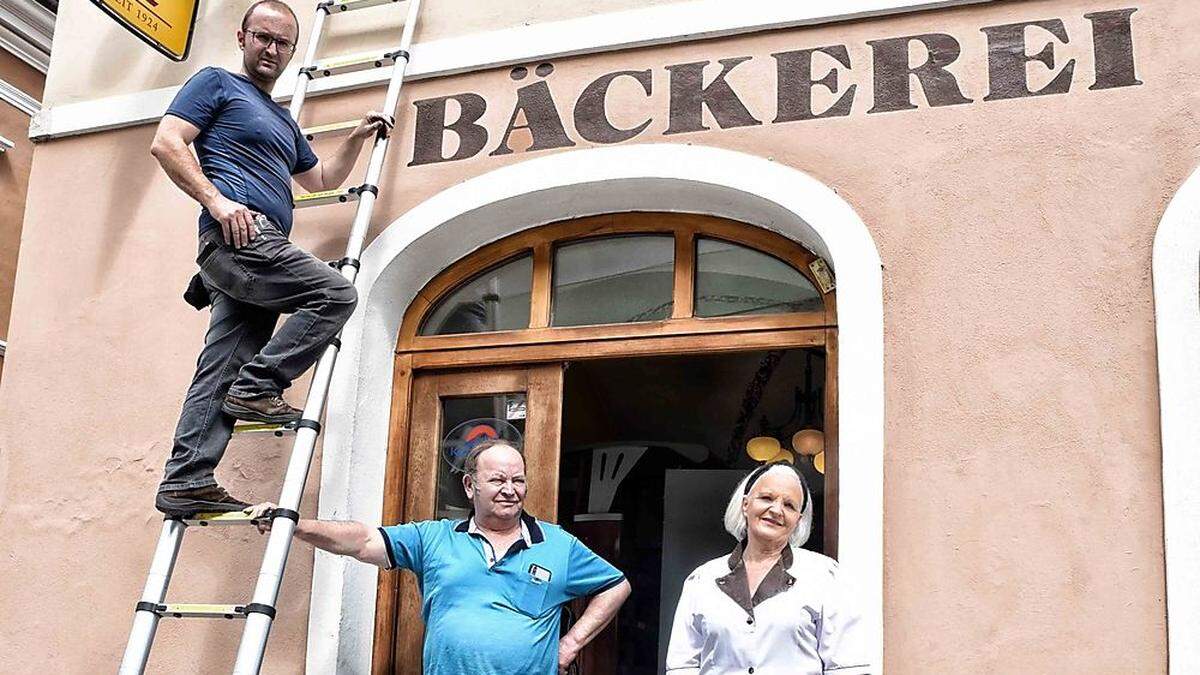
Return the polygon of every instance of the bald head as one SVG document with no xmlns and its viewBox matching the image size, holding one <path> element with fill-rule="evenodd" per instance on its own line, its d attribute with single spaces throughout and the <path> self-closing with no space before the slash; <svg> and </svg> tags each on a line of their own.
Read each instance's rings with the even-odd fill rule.
<svg viewBox="0 0 1200 675">
<path fill-rule="evenodd" d="M 473 474 L 477 472 L 481 457 L 486 454 L 494 454 L 493 450 L 506 450 L 505 456 L 511 459 L 511 453 L 515 453 L 519 460 L 523 472 L 525 467 L 523 454 L 510 442 L 498 439 L 490 439 L 480 443 L 471 450 L 464 462 L 463 471 L 467 474 Z"/>
<path fill-rule="evenodd" d="M 252 20 L 257 13 L 265 11 L 283 16 L 289 17 L 293 28 L 292 36 L 293 40 L 298 34 L 299 29 L 298 20 L 293 10 L 287 3 L 280 0 L 258 0 L 249 6 L 243 16 L 241 27 L 243 31 L 250 27 Z"/>
</svg>

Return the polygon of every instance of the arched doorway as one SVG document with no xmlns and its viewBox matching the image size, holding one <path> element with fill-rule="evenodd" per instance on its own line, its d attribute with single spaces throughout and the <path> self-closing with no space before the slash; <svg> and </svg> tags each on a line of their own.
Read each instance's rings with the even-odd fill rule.
<svg viewBox="0 0 1200 675">
<path fill-rule="evenodd" d="M 375 237 L 362 256 L 359 309 L 343 331 L 343 348 L 330 392 L 322 448 L 318 512 L 321 517 L 381 522 L 393 386 L 398 375 L 390 368 L 403 315 L 420 290 L 441 271 L 472 252 L 506 236 L 567 218 L 622 211 L 663 211 L 718 215 L 774 232 L 821 255 L 836 272 L 839 352 L 854 355 L 837 361 L 839 406 L 838 555 L 843 573 L 856 581 L 877 664 L 883 661 L 883 330 L 881 262 L 869 231 L 854 209 L 830 187 L 795 168 L 743 153 L 698 145 L 653 143 L 548 154 L 489 171 L 444 189 L 404 213 Z M 377 598 L 377 570 L 319 551 L 314 555 L 307 672 L 367 672 L 380 658 L 373 648 L 392 639 L 375 634 L 377 610 L 383 612 L 387 598 Z"/>
<path fill-rule="evenodd" d="M 837 556 L 837 318 L 835 285 L 827 263 L 795 242 L 760 228 L 712 216 L 658 213 L 621 213 L 568 220 L 521 232 L 475 251 L 437 275 L 417 295 L 404 314 L 397 345 L 383 522 L 465 517 L 468 512 L 450 456 L 459 434 L 509 429 L 524 436 L 530 476 L 529 510 L 542 519 L 558 522 L 624 570 L 638 590 L 613 627 L 583 657 L 583 673 L 651 672 L 659 667 L 678 590 L 690 569 L 732 547 L 718 523 L 734 482 L 761 458 L 764 444 L 805 471 L 818 499 L 818 525 L 808 547 Z M 418 590 L 411 576 L 380 576 L 375 672 L 418 672 L 421 638 Z M 824 438 L 822 454 L 800 454 L 817 450 L 792 437 L 803 430 L 803 438 Z"/>
</svg>

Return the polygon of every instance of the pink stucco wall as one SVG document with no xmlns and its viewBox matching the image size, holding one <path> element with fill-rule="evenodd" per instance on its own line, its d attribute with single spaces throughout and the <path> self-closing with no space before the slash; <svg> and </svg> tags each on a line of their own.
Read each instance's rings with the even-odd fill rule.
<svg viewBox="0 0 1200 675">
<path fill-rule="evenodd" d="M 15 147 L 0 155 L 0 194 L 4 195 L 0 203 L 0 339 L 6 339 L 25 205 L 25 196 L 28 185 L 33 152 L 32 143 L 26 138 L 30 120 L 28 113 L 6 102 L 0 102 L 0 135 L 13 142 Z M 0 78 L 32 97 L 38 98 L 42 94 L 45 78 L 40 72 L 7 52 L 0 50 Z M 3 358 L 0 358 L 0 370 L 3 366 Z"/>
<path fill-rule="evenodd" d="M 549 81 L 576 147 L 589 146 L 571 130 L 570 104 L 587 83 L 614 69 L 653 70 L 654 94 L 615 88 L 609 112 L 621 124 L 655 118 L 638 142 L 690 142 L 739 150 L 799 168 L 832 186 L 866 221 L 884 262 L 886 427 L 885 480 L 885 632 L 887 668 L 894 673 L 963 672 L 1163 673 L 1166 665 L 1160 459 L 1149 247 L 1166 202 L 1200 158 L 1195 92 L 1200 90 L 1200 47 L 1183 37 L 1200 31 L 1200 10 L 1186 0 L 1145 2 L 1133 18 L 1139 86 L 1093 91 L 1088 13 L 1124 7 L 1097 0 L 1012 2 L 559 61 Z M 21 672 L 109 670 L 119 657 L 158 527 L 150 502 L 206 318 L 178 300 L 194 258 L 194 207 L 163 175 L 147 152 L 152 126 L 44 143 L 36 152 L 10 335 L 13 345 L 0 389 L 0 526 L 6 534 L 0 600 L 11 620 L 0 658 Z M 413 84 L 408 90 L 374 231 L 442 188 L 527 156 L 487 157 L 512 112 L 516 84 L 505 69 Z M 844 43 L 855 67 L 842 80 L 860 87 L 849 117 L 666 136 L 667 64 L 753 55 L 729 80 L 752 111 L 767 123 L 774 116 L 774 52 Z M 951 33 L 963 46 L 955 71 L 970 104 L 909 111 L 871 115 L 871 40 L 929 32 Z M 1070 94 L 988 102 L 985 25 L 1061 17 L 1072 39 L 1057 55 L 1079 61 Z M 475 159 L 410 168 L 413 100 L 468 91 L 488 99 L 489 147 Z M 256 535 L 203 533 L 189 537 L 174 598 L 236 602 L 251 588 L 261 546 Z M 223 672 L 232 660 L 238 625 L 165 624 L 152 661 L 158 672 Z M 297 544 L 267 659 L 268 672 L 297 672 L 303 665 L 311 552 Z M 220 473 L 233 489 L 256 498 L 274 497 L 288 446 L 282 440 L 236 440 Z M 330 207 L 298 214 L 295 239 L 329 257 L 338 257 L 349 211 Z M 333 120 L 371 105 L 375 91 L 314 99 L 311 120 Z"/>
</svg>

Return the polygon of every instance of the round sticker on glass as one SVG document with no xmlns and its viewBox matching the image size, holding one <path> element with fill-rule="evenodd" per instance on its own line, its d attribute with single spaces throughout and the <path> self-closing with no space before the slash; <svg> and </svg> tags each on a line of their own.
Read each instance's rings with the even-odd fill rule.
<svg viewBox="0 0 1200 675">
<path fill-rule="evenodd" d="M 466 459 L 474 447 L 488 440 L 501 440 L 509 442 L 520 448 L 522 441 L 522 434 L 512 423 L 495 418 L 480 418 L 466 421 L 454 427 L 442 441 L 442 455 L 453 471 L 461 473 Z"/>
</svg>

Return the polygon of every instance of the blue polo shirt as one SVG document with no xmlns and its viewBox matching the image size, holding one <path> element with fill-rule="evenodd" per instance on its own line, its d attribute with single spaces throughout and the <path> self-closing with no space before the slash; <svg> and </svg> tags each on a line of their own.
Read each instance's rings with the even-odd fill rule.
<svg viewBox="0 0 1200 675">
<path fill-rule="evenodd" d="M 422 614 L 425 625 L 423 659 L 425 675 L 552 675 L 557 673 L 558 643 L 560 636 L 560 607 L 571 599 L 595 594 L 621 583 L 623 574 L 562 528 L 522 514 L 522 536 L 501 559 L 493 561 L 495 556 L 485 538 L 474 531 L 471 519 L 426 521 L 379 528 L 386 543 L 390 566 L 413 571 L 422 595 Z"/>
<path fill-rule="evenodd" d="M 216 67 L 205 67 L 185 83 L 165 113 L 186 120 L 200 129 L 194 147 L 203 173 L 224 196 L 266 216 L 280 227 L 285 236 L 291 231 L 293 213 L 291 175 L 309 170 L 317 164 L 318 160 L 298 126 L 285 109 L 243 76 Z M 203 208 L 198 222 L 201 233 L 220 225 Z"/>
</svg>

